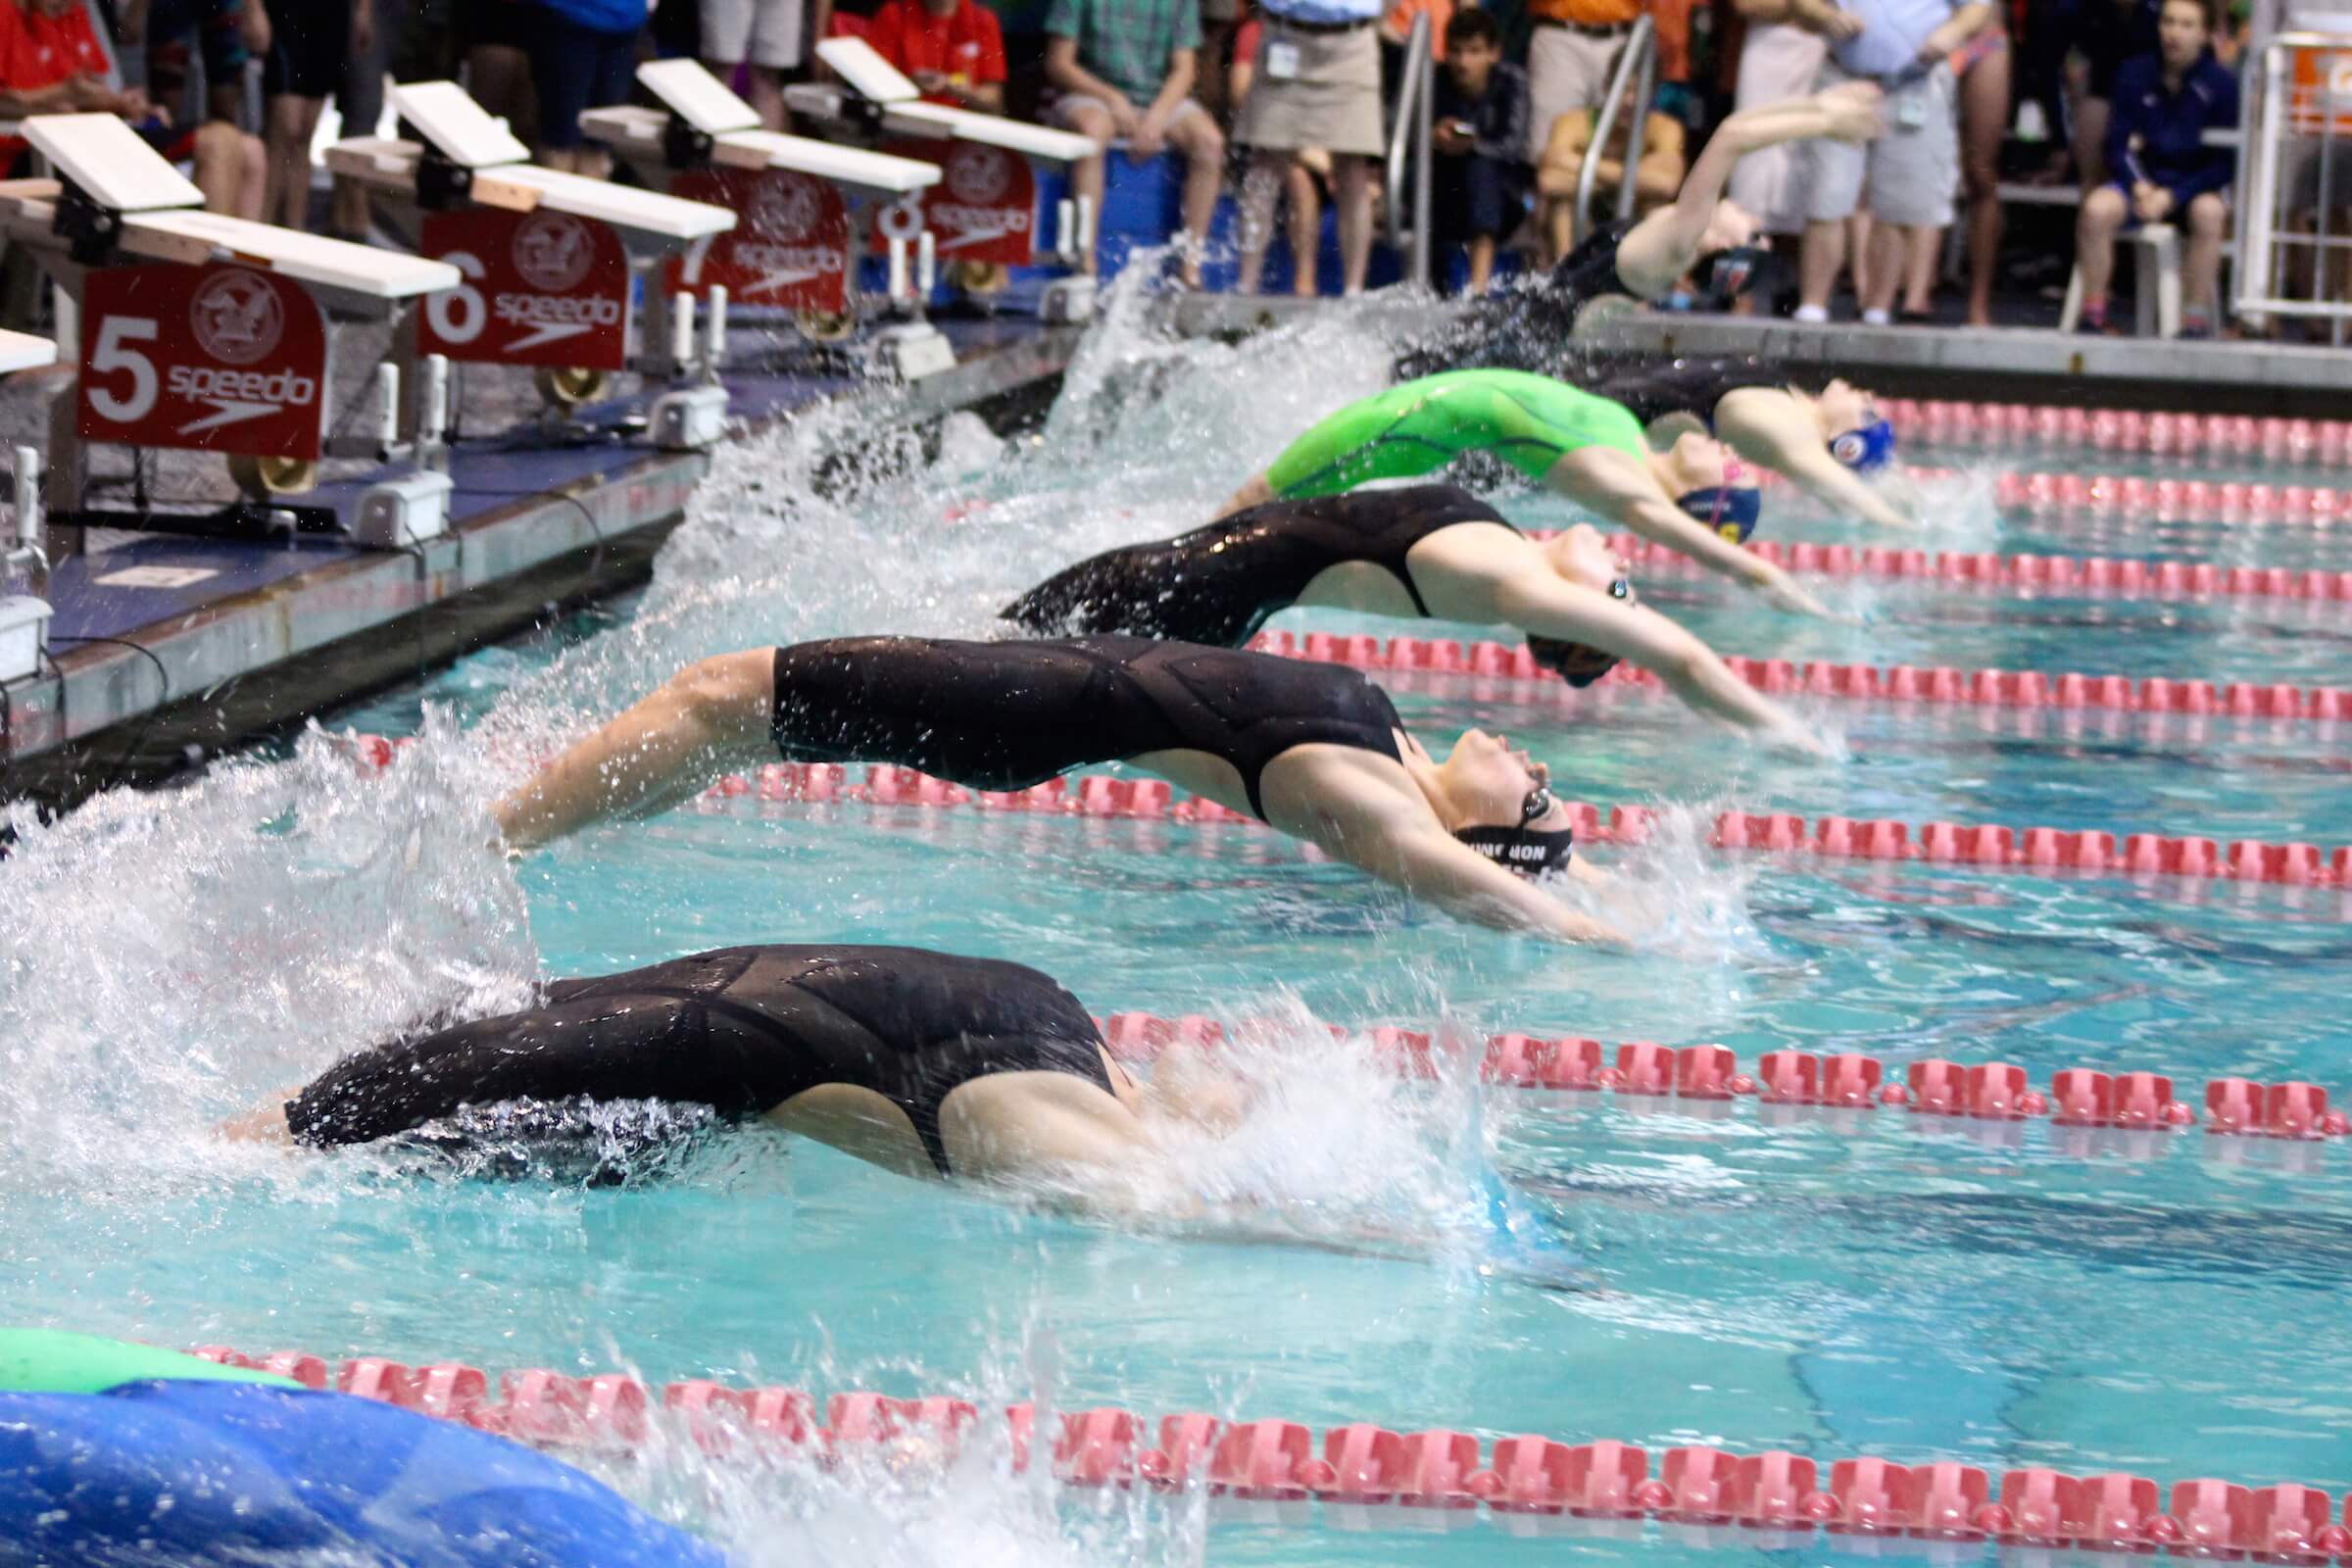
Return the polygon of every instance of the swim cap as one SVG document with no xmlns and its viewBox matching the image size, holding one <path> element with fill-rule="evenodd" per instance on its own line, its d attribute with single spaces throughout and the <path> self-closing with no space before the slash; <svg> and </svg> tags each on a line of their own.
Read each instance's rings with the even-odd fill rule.
<svg viewBox="0 0 2352 1568">
<path fill-rule="evenodd" d="M 1894 430 L 1888 420 L 1882 416 L 1863 426 L 1841 433 L 1830 442 L 1830 451 L 1837 461 L 1855 472 L 1866 473 L 1880 469 L 1892 460 L 1895 444 Z"/>
<path fill-rule="evenodd" d="M 1768 252 L 1759 246 L 1745 245 L 1718 250 L 1700 262 L 1699 284 L 1693 296 L 1693 303 L 1698 309 L 1721 312 L 1751 288 L 1759 276 Z"/>
<path fill-rule="evenodd" d="M 1729 541 L 1743 544 L 1753 532 L 1760 516 L 1760 492 L 1752 486 L 1719 485 L 1690 491 L 1677 498 L 1680 508 Z"/>
<path fill-rule="evenodd" d="M 1573 687 L 1582 689 L 1597 681 L 1620 662 L 1618 656 L 1592 646 L 1544 637 L 1531 633 L 1526 638 L 1527 647 L 1539 666 L 1557 674 Z"/>
<path fill-rule="evenodd" d="M 1538 783 L 1522 803 L 1520 823 L 1510 827 L 1486 825 L 1456 829 L 1453 836 L 1473 851 L 1518 874 L 1535 879 L 1572 857 L 1573 828 L 1537 831 L 1531 824 L 1549 812 L 1554 802 L 1547 784 Z"/>
<path fill-rule="evenodd" d="M 1581 689 L 1597 681 L 1620 662 L 1619 656 L 1599 648 L 1529 633 L 1526 638 L 1527 647 L 1538 665 L 1558 674 L 1573 687 Z M 1629 579 L 1621 575 L 1611 583 L 1608 591 L 1611 597 L 1621 602 L 1630 600 L 1632 591 Z"/>
<path fill-rule="evenodd" d="M 1480 826 L 1456 830 L 1453 836 L 1478 854 L 1524 877 L 1537 878 L 1572 858 L 1573 829 L 1542 830 L 1520 827 Z"/>
</svg>

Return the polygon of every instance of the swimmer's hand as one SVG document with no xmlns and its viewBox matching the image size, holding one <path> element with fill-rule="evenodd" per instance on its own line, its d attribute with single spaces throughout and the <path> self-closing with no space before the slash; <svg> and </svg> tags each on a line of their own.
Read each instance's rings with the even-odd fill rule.
<svg viewBox="0 0 2352 1568">
<path fill-rule="evenodd" d="M 1827 135 L 1841 141 L 1854 142 L 1870 140 L 1884 132 L 1883 90 L 1873 82 L 1851 81 L 1815 93 L 1813 104 L 1828 120 Z M 1827 30 L 1832 37 L 1842 40 L 1861 31 L 1861 20 L 1838 9 L 1824 7 L 1835 21 Z"/>
</svg>

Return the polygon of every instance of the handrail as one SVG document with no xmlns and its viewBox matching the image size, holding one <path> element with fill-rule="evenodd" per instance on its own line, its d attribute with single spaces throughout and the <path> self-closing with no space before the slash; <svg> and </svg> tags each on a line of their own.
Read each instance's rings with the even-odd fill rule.
<svg viewBox="0 0 2352 1568">
<path fill-rule="evenodd" d="M 1574 210 L 1575 234 L 1580 240 L 1587 232 L 1602 151 L 1614 130 L 1618 111 L 1637 73 L 1641 78 L 1640 98 L 1631 123 L 1618 200 L 1618 218 L 1631 217 L 1637 194 L 1636 169 L 1641 158 L 1647 107 L 1652 95 L 1654 69 L 1654 22 L 1645 12 L 1636 23 L 1611 76 L 1604 98 L 1594 117 L 1593 128 L 1581 161 Z"/>
<path fill-rule="evenodd" d="M 1430 13 L 1425 10 L 1415 14 L 1407 38 L 1396 119 L 1388 151 L 1385 185 L 1387 240 L 1393 249 L 1410 249 L 1407 279 L 1426 287 L 1430 280 L 1431 133 L 1434 85 Z M 1413 175 L 1412 222 L 1407 229 L 1403 183 L 1409 151 Z"/>
<path fill-rule="evenodd" d="M 2303 149 L 2316 140 L 2319 189 L 2326 191 L 2331 182 L 2337 156 L 2338 124 L 2352 117 L 2352 107 L 2337 104 L 2334 93 L 2323 88 L 2312 105 L 2298 104 L 2287 67 L 2291 51 L 2321 49 L 2345 52 L 2346 35 L 2288 28 L 2259 35 L 2241 105 L 2241 134 L 2232 203 L 2239 215 L 2232 309 L 2238 318 L 2256 323 L 2269 317 L 2297 317 L 2328 322 L 2331 338 L 2340 346 L 2352 321 L 2352 304 L 2328 298 L 2328 253 L 2352 245 L 2352 238 L 2330 233 L 2331 205 L 2320 202 L 2313 230 L 2290 228 L 2280 217 L 2284 158 L 2290 145 Z M 2288 297 L 2282 240 L 2313 251 L 2313 285 L 2310 298 Z"/>
</svg>

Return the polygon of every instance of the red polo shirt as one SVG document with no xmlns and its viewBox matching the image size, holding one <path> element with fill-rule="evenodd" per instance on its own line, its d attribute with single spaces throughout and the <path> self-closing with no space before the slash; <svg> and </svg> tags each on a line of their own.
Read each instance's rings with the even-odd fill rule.
<svg viewBox="0 0 2352 1568">
<path fill-rule="evenodd" d="M 998 18 L 975 0 L 961 0 L 946 18 L 932 15 L 920 0 L 890 0 L 869 20 L 868 38 L 873 47 L 896 67 L 910 75 L 919 71 L 936 72 L 962 85 L 977 86 L 1002 83 L 1006 79 L 1006 64 Z M 933 93 L 933 100 L 954 104 L 953 97 Z"/>
<path fill-rule="evenodd" d="M 54 19 L 17 0 L 0 0 L 0 82 L 17 91 L 33 91 L 54 85 L 79 73 L 103 78 L 109 68 L 108 58 L 91 27 L 86 10 L 78 5 Z"/>
</svg>

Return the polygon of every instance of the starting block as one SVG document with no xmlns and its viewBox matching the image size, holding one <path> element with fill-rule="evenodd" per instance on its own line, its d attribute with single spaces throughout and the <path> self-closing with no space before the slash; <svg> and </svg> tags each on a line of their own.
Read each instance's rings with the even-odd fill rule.
<svg viewBox="0 0 2352 1568">
<path fill-rule="evenodd" d="M 886 149 L 938 162 L 946 172 L 942 185 L 922 196 L 919 224 L 936 234 L 939 260 L 986 268 L 1046 264 L 1075 268 L 1092 249 L 1095 220 L 1090 203 L 1065 199 L 1056 204 L 1051 241 L 1042 245 L 1036 172 L 1040 165 L 1063 173 L 1098 152 L 1090 138 L 1066 131 L 923 100 L 918 86 L 859 37 L 834 37 L 816 44 L 817 55 L 856 94 L 825 84 L 799 84 L 785 93 L 795 112 L 880 142 Z M 1092 280 L 1073 276 L 1050 285 L 1047 313 L 1067 319 L 1091 312 Z M 908 202 L 906 211 L 881 219 L 884 233 L 918 222 Z"/>
<path fill-rule="evenodd" d="M 35 674 L 52 610 L 44 598 L 49 563 L 44 546 L 37 451 L 29 446 L 16 448 L 9 491 L 15 520 L 5 548 L 0 548 L 0 685 Z M 57 347 L 47 339 L 11 331 L 0 331 L 0 374 L 52 365 L 57 359 Z M 16 575 L 25 574 L 24 591 L 17 592 Z"/>
<path fill-rule="evenodd" d="M 33 254 L 60 290 L 60 337 L 78 366 L 74 395 L 58 401 L 45 490 L 51 521 L 68 526 L 108 525 L 229 538 L 278 538 L 288 531 L 330 532 L 341 528 L 332 508 L 284 504 L 274 498 L 315 485 L 321 456 L 411 462 L 429 471 L 439 456 L 426 439 L 402 439 L 402 384 L 398 367 L 381 364 L 368 384 L 374 406 L 360 434 L 329 436 L 331 320 L 382 320 L 462 280 L 454 267 L 201 211 L 202 194 L 114 115 L 82 114 L 27 117 L 22 132 L 58 177 L 0 181 L 0 232 Z M 245 500 L 211 514 L 94 511 L 81 506 L 90 442 L 221 453 Z M 447 477 L 429 472 L 402 484 L 432 491 L 413 508 L 417 538 L 446 527 Z M 442 395 L 439 362 L 426 364 L 415 394 L 426 403 Z"/>
<path fill-rule="evenodd" d="M 737 218 L 725 208 L 531 165 L 526 147 L 453 81 L 396 84 L 390 96 L 404 127 L 417 138 L 358 137 L 335 143 L 325 153 L 330 171 L 358 181 L 390 207 L 397 225 L 414 234 L 418 253 L 452 265 L 464 275 L 457 287 L 429 301 L 415 331 L 414 354 L 444 356 L 453 363 L 529 366 L 554 422 L 568 423 L 571 409 L 604 396 L 613 372 L 629 371 L 671 388 L 658 397 L 650 419 L 664 446 L 712 445 L 723 429 L 727 398 L 716 377 L 724 350 L 725 292 L 710 290 L 698 334 L 695 296 L 666 288 L 658 270 L 675 262 L 691 274 Z M 645 318 L 640 331 L 632 332 L 641 279 Z"/>
<path fill-rule="evenodd" d="M 673 267 L 672 285 L 692 292 L 724 288 L 737 306 L 788 312 L 803 334 L 820 343 L 846 337 L 856 324 L 853 282 L 869 214 L 915 210 L 943 175 L 937 164 L 769 131 L 749 105 L 695 61 L 680 59 L 643 63 L 637 78 L 664 107 L 614 106 L 585 111 L 581 127 L 650 179 L 662 180 L 673 194 L 720 204 L 741 215 L 738 229 L 714 244 L 697 269 Z M 919 221 L 881 240 L 892 259 L 888 295 L 892 309 L 917 318 L 932 281 L 933 248 Z M 944 336 L 917 318 L 884 328 L 876 343 L 897 370 L 910 378 L 954 363 Z"/>
</svg>

